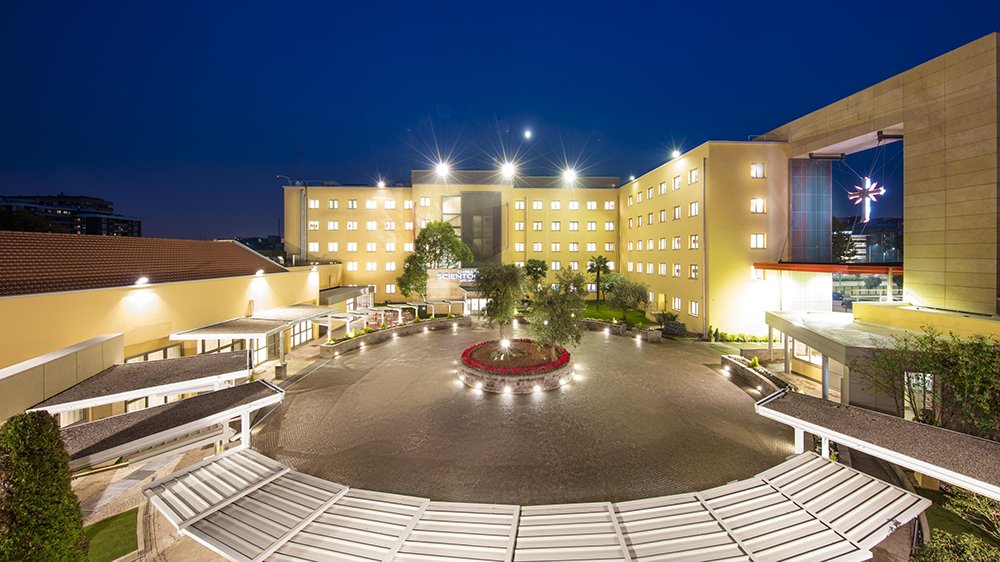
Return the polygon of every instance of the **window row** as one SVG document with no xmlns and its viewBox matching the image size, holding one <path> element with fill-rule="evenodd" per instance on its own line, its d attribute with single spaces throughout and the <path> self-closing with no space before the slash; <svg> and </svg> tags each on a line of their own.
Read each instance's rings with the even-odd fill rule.
<svg viewBox="0 0 1000 562">
<path fill-rule="evenodd" d="M 654 239 L 651 238 L 644 242 L 643 240 L 629 241 L 627 245 L 628 251 L 637 251 L 667 250 L 667 237 L 660 237 L 658 247 L 654 243 Z M 699 249 L 699 235 L 693 234 L 688 237 L 688 249 Z M 671 244 L 671 250 L 682 250 L 682 236 L 673 236 Z"/>
<path fill-rule="evenodd" d="M 532 221 L 532 231 L 544 231 L 544 221 Z M 579 221 L 568 221 L 568 231 L 580 231 L 580 226 Z M 598 221 L 588 221 L 586 224 L 586 230 L 592 232 L 598 230 Z M 550 221 L 550 231 L 561 231 L 562 221 Z M 604 231 L 615 231 L 615 221 L 604 221 Z M 525 221 L 515 221 L 514 226 L 514 231 L 524 231 L 526 225 Z"/>
<path fill-rule="evenodd" d="M 514 210 L 525 210 L 527 203 L 525 199 L 515 199 L 514 204 Z M 549 203 L 549 210 L 561 210 L 562 204 L 561 200 L 551 200 Z M 569 200 L 567 207 L 568 210 L 580 210 L 580 201 L 576 200 Z M 532 200 L 532 210 L 544 210 L 544 201 L 540 200 Z M 605 200 L 603 203 L 604 210 L 615 210 L 615 200 Z M 586 210 L 597 210 L 599 202 L 591 200 L 586 202 Z"/>
<path fill-rule="evenodd" d="M 393 210 L 397 209 L 397 201 L 394 199 L 383 199 L 383 209 L 388 210 Z M 374 210 L 378 208 L 378 199 L 366 199 L 364 202 L 364 208 L 368 210 Z M 335 210 L 340 208 L 340 203 L 339 199 L 328 199 L 328 209 Z M 358 199 L 346 199 L 346 209 L 358 209 Z M 309 209 L 320 209 L 320 199 L 310 199 L 308 203 Z M 403 209 L 414 209 L 414 202 L 411 200 L 402 200 Z M 421 198 L 421 206 L 429 206 L 429 198 Z M 423 199 L 428 199 L 427 204 L 423 205 Z"/>
<path fill-rule="evenodd" d="M 654 268 L 654 262 L 637 262 L 627 261 L 626 266 L 626 272 L 643 273 L 653 275 L 668 276 L 668 270 L 667 264 L 662 262 L 658 264 L 658 270 Z M 699 279 L 699 264 L 690 264 L 688 268 L 688 279 Z M 674 263 L 672 269 L 672 276 L 676 278 L 680 278 L 682 274 L 682 265 L 678 263 Z"/>
<path fill-rule="evenodd" d="M 371 272 L 379 271 L 379 262 L 375 261 L 369 261 L 364 263 L 364 271 Z M 359 271 L 360 262 L 354 261 L 345 261 L 346 271 L 351 272 L 355 272 Z M 397 271 L 397 263 L 392 261 L 385 262 L 382 271 L 391 272 Z"/>
<path fill-rule="evenodd" d="M 555 261 L 551 261 L 549 268 L 552 271 L 558 271 L 562 269 L 562 262 L 557 260 Z M 568 268 L 573 271 L 580 271 L 580 261 L 568 261 Z M 615 262 L 609 260 L 608 264 L 608 268 L 613 271 L 615 268 Z M 515 264 L 519 267 L 525 267 L 525 262 L 521 261 L 516 261 Z M 588 290 L 591 292 L 595 292 L 594 284 L 588 284 Z M 558 288 L 556 284 L 553 288 Z"/>
<path fill-rule="evenodd" d="M 572 252 L 578 252 L 580 249 L 580 244 L 577 242 L 569 242 L 567 245 L 567 251 Z M 562 243 L 558 242 L 550 242 L 550 252 L 558 252 L 562 251 Z M 514 245 L 514 252 L 525 252 L 526 248 L 526 243 L 517 241 Z M 544 247 L 542 242 L 534 242 L 532 245 L 532 252 L 543 252 Z M 598 247 L 597 243 L 591 242 L 586 244 L 586 252 L 596 252 Z M 612 242 L 604 242 L 604 251 L 611 252 L 615 251 L 615 244 Z"/>
<path fill-rule="evenodd" d="M 340 242 L 328 242 L 326 248 L 326 252 L 340 252 Z M 345 242 L 344 247 L 346 252 L 358 252 L 358 242 Z M 394 242 L 388 242 L 384 244 L 384 252 L 397 252 L 397 244 Z M 320 246 L 319 242 L 308 242 L 308 252 L 320 252 Z M 365 245 L 366 252 L 378 252 L 378 245 L 374 242 L 370 242 Z M 414 252 L 414 244 L 411 242 L 407 242 L 402 245 L 404 252 Z"/>
</svg>

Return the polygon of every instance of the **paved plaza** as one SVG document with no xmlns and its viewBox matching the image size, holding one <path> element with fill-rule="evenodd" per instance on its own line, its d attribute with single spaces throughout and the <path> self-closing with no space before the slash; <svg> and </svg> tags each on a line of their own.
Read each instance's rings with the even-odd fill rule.
<svg viewBox="0 0 1000 562">
<path fill-rule="evenodd" d="M 259 423 L 252 444 L 261 452 L 306 473 L 354 487 L 453 501 L 534 504 L 604 500 L 617 501 L 700 490 L 753 475 L 778 464 L 792 453 L 791 430 L 754 414 L 753 399 L 718 374 L 719 355 L 700 342 L 637 343 L 634 339 L 587 332 L 579 349 L 572 350 L 579 378 L 562 389 L 531 395 L 498 395 L 474 391 L 457 381 L 454 363 L 467 345 L 496 336 L 495 330 L 475 327 L 407 336 L 329 360 L 320 360 L 287 386 L 286 400 Z"/>
</svg>

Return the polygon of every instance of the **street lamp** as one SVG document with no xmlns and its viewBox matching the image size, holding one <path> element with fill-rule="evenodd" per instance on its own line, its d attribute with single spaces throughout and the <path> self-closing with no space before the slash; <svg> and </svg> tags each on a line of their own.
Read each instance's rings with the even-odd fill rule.
<svg viewBox="0 0 1000 562">
<path fill-rule="evenodd" d="M 516 173 L 516 166 L 513 162 L 505 161 L 501 166 L 501 172 L 504 178 L 508 180 L 512 179 Z"/>
</svg>

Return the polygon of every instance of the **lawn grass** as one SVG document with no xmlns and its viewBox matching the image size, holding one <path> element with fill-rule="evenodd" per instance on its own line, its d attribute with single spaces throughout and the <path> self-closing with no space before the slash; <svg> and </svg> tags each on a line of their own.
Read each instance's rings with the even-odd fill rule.
<svg viewBox="0 0 1000 562">
<path fill-rule="evenodd" d="M 925 511 L 931 530 L 938 529 L 954 535 L 965 533 L 976 535 L 996 546 L 1000 546 L 994 539 L 975 526 L 967 522 L 956 514 L 944 508 L 947 496 L 944 492 L 925 489 L 917 487 L 915 492 L 926 498 L 932 500 L 933 504 Z"/>
<path fill-rule="evenodd" d="M 596 301 L 587 301 L 585 311 L 581 314 L 585 318 L 590 318 L 609 322 L 614 321 L 621 322 L 622 313 L 621 309 L 611 308 L 607 304 L 602 302 L 600 310 L 597 310 Z M 640 322 L 647 326 L 653 323 L 645 315 L 642 311 L 633 310 L 628 312 L 628 320 L 629 326 L 635 326 Z"/>
<path fill-rule="evenodd" d="M 138 507 L 84 527 L 84 533 L 90 544 L 88 558 L 92 562 L 110 562 L 138 549 L 136 534 L 137 516 Z"/>
</svg>

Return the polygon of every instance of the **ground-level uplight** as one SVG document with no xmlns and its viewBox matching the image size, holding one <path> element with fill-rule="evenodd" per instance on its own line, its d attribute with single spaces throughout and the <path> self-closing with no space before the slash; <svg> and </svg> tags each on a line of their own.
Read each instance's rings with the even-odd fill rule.
<svg viewBox="0 0 1000 562">
<path fill-rule="evenodd" d="M 503 393 L 506 394 L 511 394 L 512 390 L 513 389 L 509 386 L 504 386 L 503 389 Z"/>
<path fill-rule="evenodd" d="M 428 327 L 424 327 L 423 330 L 424 333 L 428 332 Z"/>
<path fill-rule="evenodd" d="M 500 340 L 500 346 L 503 348 L 509 348 L 510 344 L 510 340 L 508 339 L 504 339 Z"/>
<path fill-rule="evenodd" d="M 477 390 L 481 390 L 483 387 L 483 383 L 481 382 L 476 382 L 474 386 L 475 389 Z"/>
<path fill-rule="evenodd" d="M 539 385 L 537 384 L 533 386 L 533 391 L 537 393 L 542 391 L 542 387 Z"/>
<path fill-rule="evenodd" d="M 605 328 L 604 331 L 604 335 L 606 336 L 610 335 L 610 328 Z"/>
</svg>

